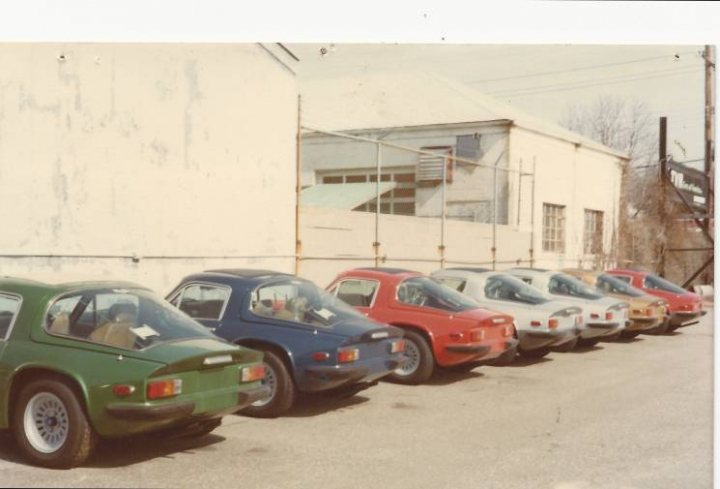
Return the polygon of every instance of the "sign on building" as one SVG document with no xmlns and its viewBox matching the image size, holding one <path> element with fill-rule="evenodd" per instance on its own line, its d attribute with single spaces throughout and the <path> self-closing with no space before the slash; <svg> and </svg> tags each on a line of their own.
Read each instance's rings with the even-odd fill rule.
<svg viewBox="0 0 720 489">
<path fill-rule="evenodd" d="M 706 207 L 708 187 L 708 183 L 705 174 L 701 171 L 691 168 L 671 160 L 667 162 L 668 173 L 671 182 L 676 187 L 689 203 L 699 210 L 705 211 Z"/>
</svg>

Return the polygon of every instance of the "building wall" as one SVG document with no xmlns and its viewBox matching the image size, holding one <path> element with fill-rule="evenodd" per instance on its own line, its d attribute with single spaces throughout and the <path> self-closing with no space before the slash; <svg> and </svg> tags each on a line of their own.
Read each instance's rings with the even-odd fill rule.
<svg viewBox="0 0 720 489">
<path fill-rule="evenodd" d="M 325 287 L 341 271 L 352 268 L 374 266 L 375 214 L 371 213 L 306 207 L 301 209 L 300 236 L 302 248 L 299 274 Z M 441 219 L 391 215 L 380 215 L 378 240 L 381 244 L 379 253 L 383 259 L 381 266 L 399 267 L 429 273 L 440 268 Z M 492 268 L 492 225 L 486 224 L 446 220 L 444 236 L 446 266 L 474 265 Z M 500 269 L 518 265 L 528 266 L 530 236 L 529 232 L 519 232 L 507 226 L 496 226 L 496 238 L 499 243 L 496 268 Z"/>
<path fill-rule="evenodd" d="M 607 255 L 613 251 L 613 241 L 618 222 L 621 173 L 621 161 L 618 157 L 549 137 L 514 126 L 510 135 L 510 151 L 511 167 L 518 168 L 522 159 L 524 172 L 530 170 L 535 161 L 534 238 L 535 264 L 539 267 L 555 268 L 563 267 L 592 266 L 596 257 L 585 254 L 583 249 L 584 209 L 598 210 L 604 212 L 603 239 L 603 250 Z M 566 206 L 565 253 L 544 252 L 542 247 L 543 202 Z M 521 188 L 522 205 L 510 210 L 517 220 L 519 215 L 520 229 L 527 230 L 531 228 L 531 207 L 532 178 L 523 178 L 521 187 L 516 181 L 514 188 Z M 513 197 L 510 202 L 515 202 L 518 197 Z"/>
<path fill-rule="evenodd" d="M 377 130 L 353 131 L 354 135 L 372 139 L 377 139 L 412 148 L 447 146 L 454 147 L 458 135 L 479 134 L 483 164 L 496 165 L 501 169 L 507 167 L 508 161 L 508 126 L 503 123 L 467 123 Z M 302 146 L 303 186 L 317 183 L 315 176 L 317 171 L 371 169 L 376 167 L 378 155 L 375 143 L 344 139 L 336 136 L 312 134 L 303 137 Z M 452 182 L 446 189 L 447 217 L 469 220 L 476 216 L 478 220 L 490 221 L 493 198 L 493 169 L 474 166 L 456 162 L 453 169 Z M 442 186 L 437 185 L 417 186 L 415 212 L 417 216 L 430 217 L 440 216 L 442 211 Z M 405 168 L 413 172 L 420 156 L 414 152 L 383 146 L 380 157 L 383 168 Z M 508 223 L 508 174 L 500 170 L 497 174 L 498 199 L 497 206 L 497 223 Z"/>
<path fill-rule="evenodd" d="M 294 251 L 294 204 L 297 89 L 291 61 L 279 59 L 271 46 L 254 45 L 80 44 L 1 44 L 0 49 L 0 206 L 3 210 L 4 230 L 0 235 L 0 273 L 7 275 L 41 274 L 124 278 L 139 281 L 164 292 L 186 273 L 210 267 L 252 265 L 291 271 Z"/>
</svg>

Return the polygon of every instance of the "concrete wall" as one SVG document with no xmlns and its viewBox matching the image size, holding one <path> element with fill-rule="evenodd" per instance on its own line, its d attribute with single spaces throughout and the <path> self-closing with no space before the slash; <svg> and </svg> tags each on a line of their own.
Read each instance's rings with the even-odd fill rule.
<svg viewBox="0 0 720 489">
<path fill-rule="evenodd" d="M 585 208 L 604 212 L 603 249 L 606 254 L 612 252 L 613 236 L 618 224 L 621 174 L 620 158 L 513 126 L 510 136 L 510 166 L 517 169 L 522 159 L 524 171 L 530 171 L 534 160 L 536 167 L 534 210 L 535 233 L 534 238 L 535 262 L 538 267 L 556 268 L 563 267 L 592 266 L 595 256 L 583 254 L 584 212 Z M 542 251 L 542 233 L 543 203 L 566 205 L 565 253 L 551 253 Z M 531 178 L 523 178 L 521 187 L 516 178 L 512 188 L 521 188 L 521 198 L 524 203 L 520 208 L 520 229 L 529 230 L 531 226 Z M 518 206 L 514 205 L 510 212 L 517 219 Z M 511 196 L 511 204 L 518 199 Z"/>
<path fill-rule="evenodd" d="M 139 281 L 164 292 L 184 274 L 209 267 L 249 265 L 292 270 L 294 247 L 294 202 L 297 89 L 291 62 L 271 45 L 0 44 L 0 203 L 5 227 L 0 236 L 0 273 L 7 275 L 41 274 L 124 278 Z"/>
<path fill-rule="evenodd" d="M 375 215 L 371 213 L 304 207 L 301 212 L 300 223 L 303 259 L 300 264 L 300 275 L 315 281 L 322 286 L 327 285 L 337 273 L 350 268 L 374 265 Z M 380 215 L 379 228 L 380 255 L 386 258 L 381 266 L 401 267 L 428 273 L 440 268 L 440 254 L 438 248 L 440 244 L 441 219 L 391 215 Z M 454 266 L 474 264 L 491 268 L 492 226 L 487 224 L 446 220 L 445 247 L 446 266 Z M 517 265 L 519 260 L 524 266 L 528 265 L 530 236 L 528 232 L 518 232 L 507 226 L 497 226 L 496 237 L 498 243 L 497 270 Z"/>
</svg>

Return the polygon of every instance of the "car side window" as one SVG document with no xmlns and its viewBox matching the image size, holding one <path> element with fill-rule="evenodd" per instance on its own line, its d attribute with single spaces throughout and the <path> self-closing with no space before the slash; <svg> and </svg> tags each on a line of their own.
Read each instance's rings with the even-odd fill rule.
<svg viewBox="0 0 720 489">
<path fill-rule="evenodd" d="M 631 277 L 622 275 L 614 275 L 612 276 L 629 284 L 631 283 Z"/>
<path fill-rule="evenodd" d="M 568 286 L 564 283 L 554 278 L 550 278 L 548 285 L 548 289 L 551 294 L 566 295 L 572 295 L 572 293 Z"/>
<path fill-rule="evenodd" d="M 487 281 L 484 291 L 485 291 L 485 296 L 490 299 L 509 301 L 517 301 L 517 296 L 512 286 L 500 278 L 496 277 L 490 277 Z"/>
<path fill-rule="evenodd" d="M 342 281 L 336 288 L 335 295 L 340 299 L 350 305 L 358 307 L 369 307 L 372 303 L 378 287 L 377 281 L 356 279 Z"/>
<path fill-rule="evenodd" d="M 20 303 L 21 302 L 19 297 L 17 297 L 0 294 L 0 340 L 6 340 L 9 334 L 11 325 L 12 325 L 19 309 Z"/>
<path fill-rule="evenodd" d="M 463 292 L 465 288 L 467 281 L 463 279 L 459 278 L 449 277 L 435 277 L 439 282 L 458 291 L 459 292 Z"/>
<path fill-rule="evenodd" d="M 206 284 L 190 284 L 182 290 L 182 292 L 171 300 L 171 303 L 194 319 L 220 320 L 230 297 L 231 291 L 229 287 Z"/>
</svg>

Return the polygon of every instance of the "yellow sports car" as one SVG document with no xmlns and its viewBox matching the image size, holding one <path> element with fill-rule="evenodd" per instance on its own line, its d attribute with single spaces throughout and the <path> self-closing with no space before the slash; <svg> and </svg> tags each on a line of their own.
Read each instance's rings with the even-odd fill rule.
<svg viewBox="0 0 720 489">
<path fill-rule="evenodd" d="M 663 300 L 635 288 L 611 275 L 601 272 L 576 269 L 565 269 L 564 272 L 577 278 L 594 287 L 603 294 L 630 302 L 629 318 L 631 322 L 622 333 L 622 337 L 635 337 L 641 333 L 652 332 L 662 326 L 667 319 L 667 303 Z"/>
</svg>

